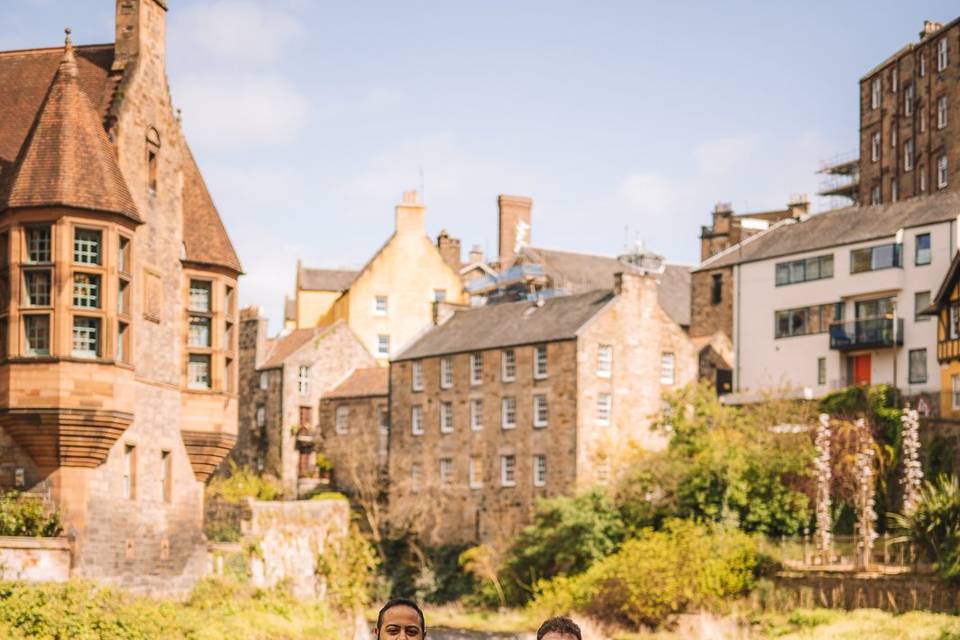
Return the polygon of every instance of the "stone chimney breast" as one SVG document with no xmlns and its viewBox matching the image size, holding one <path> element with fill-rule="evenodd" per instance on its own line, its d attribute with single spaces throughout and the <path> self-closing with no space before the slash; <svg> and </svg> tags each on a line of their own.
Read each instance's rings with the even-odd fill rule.
<svg viewBox="0 0 960 640">
<path fill-rule="evenodd" d="M 396 227 L 396 233 L 399 235 L 414 234 L 425 235 L 425 208 L 419 201 L 417 191 L 407 191 L 403 193 L 402 202 L 395 207 Z"/>
</svg>

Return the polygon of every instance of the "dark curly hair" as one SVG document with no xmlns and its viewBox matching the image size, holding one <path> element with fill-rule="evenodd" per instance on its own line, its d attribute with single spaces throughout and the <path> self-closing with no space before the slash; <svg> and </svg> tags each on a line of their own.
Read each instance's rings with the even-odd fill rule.
<svg viewBox="0 0 960 640">
<path fill-rule="evenodd" d="M 537 640 L 541 640 L 548 632 L 555 632 L 572 636 L 578 640 L 582 640 L 580 627 L 569 618 L 565 617 L 554 617 L 545 621 L 537 632 Z"/>
<path fill-rule="evenodd" d="M 397 606 L 405 606 L 415 610 L 419 617 L 420 623 L 420 627 L 424 637 L 426 637 L 426 632 L 424 615 L 418 604 L 413 600 L 406 598 L 393 598 L 386 602 L 379 612 L 377 623 L 377 636 L 379 639 L 379 633 L 383 623 L 383 619 L 385 614 L 388 610 Z"/>
</svg>

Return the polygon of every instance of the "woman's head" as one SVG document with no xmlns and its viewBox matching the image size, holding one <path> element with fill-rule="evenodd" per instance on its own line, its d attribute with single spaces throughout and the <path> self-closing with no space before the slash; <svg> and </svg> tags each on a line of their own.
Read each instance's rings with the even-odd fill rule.
<svg viewBox="0 0 960 640">
<path fill-rule="evenodd" d="M 383 640 L 418 640 L 426 637 L 424 617 L 421 609 L 414 601 L 404 598 L 395 598 L 388 601 L 379 612 L 376 630 L 377 638 Z"/>
</svg>

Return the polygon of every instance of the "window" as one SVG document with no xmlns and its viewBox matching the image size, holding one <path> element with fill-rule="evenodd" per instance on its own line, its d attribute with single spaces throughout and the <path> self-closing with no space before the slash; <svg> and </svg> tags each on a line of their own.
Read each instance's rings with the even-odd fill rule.
<svg viewBox="0 0 960 640">
<path fill-rule="evenodd" d="M 826 384 L 826 357 L 821 357 L 817 359 L 817 381 L 820 386 Z"/>
<path fill-rule="evenodd" d="M 129 281 L 123 279 L 119 279 L 118 286 L 117 312 L 121 314 L 129 314 L 129 298 L 128 293 L 129 285 Z"/>
<path fill-rule="evenodd" d="M 118 322 L 116 353 L 116 360 L 120 362 L 129 362 L 128 354 L 129 348 L 128 344 L 129 336 L 129 324 L 122 322 Z"/>
<path fill-rule="evenodd" d="M 919 266 L 923 265 L 927 265 L 931 263 L 932 256 L 931 245 L 931 233 L 923 233 L 915 236 L 915 264 Z"/>
<path fill-rule="evenodd" d="M 35 263 L 47 263 L 51 262 L 51 227 L 32 227 L 27 229 L 27 254 L 28 262 Z"/>
<path fill-rule="evenodd" d="M 190 283 L 188 304 L 191 311 L 206 312 L 210 312 L 212 308 L 211 303 L 211 283 L 207 281 L 190 279 Z"/>
<path fill-rule="evenodd" d="M 453 362 L 451 357 L 445 357 L 440 359 L 440 388 L 445 389 L 450 389 L 453 385 Z"/>
<path fill-rule="evenodd" d="M 781 286 L 803 282 L 828 278 L 833 278 L 834 259 L 832 254 L 775 264 L 776 286 Z"/>
<path fill-rule="evenodd" d="M 603 378 L 609 378 L 612 374 L 612 370 L 613 350 L 611 345 L 599 345 L 598 350 L 597 375 Z"/>
<path fill-rule="evenodd" d="M 136 496 L 136 449 L 134 445 L 127 444 L 124 448 L 122 488 L 123 498 L 133 500 Z"/>
<path fill-rule="evenodd" d="M 80 316 L 74 316 L 73 323 L 72 356 L 80 358 L 97 358 L 100 354 L 100 319 Z"/>
<path fill-rule="evenodd" d="M 951 385 L 952 407 L 955 410 L 960 409 L 960 376 L 954 374 L 951 378 Z"/>
<path fill-rule="evenodd" d="M 880 185 L 874 185 L 871 190 L 871 204 L 878 205 L 876 204 L 881 204 L 881 192 Z"/>
<path fill-rule="evenodd" d="M 157 190 L 157 172 L 158 158 L 160 147 L 159 135 L 154 128 L 150 128 L 147 133 L 146 142 L 147 187 L 150 194 L 155 194 Z"/>
<path fill-rule="evenodd" d="M 101 241 L 102 235 L 100 231 L 87 229 L 76 229 L 74 240 L 74 263 L 98 265 L 101 263 Z"/>
<path fill-rule="evenodd" d="M 949 339 L 954 340 L 960 338 L 960 309 L 956 303 L 953 303 L 949 308 Z"/>
<path fill-rule="evenodd" d="M 411 387 L 413 391 L 423 391 L 423 365 L 422 361 L 413 361 L 411 368 Z"/>
<path fill-rule="evenodd" d="M 478 385 L 482 383 L 483 379 L 483 357 L 482 353 L 475 353 L 470 355 L 470 369 L 471 375 L 470 380 L 472 385 Z"/>
<path fill-rule="evenodd" d="M 842 320 L 843 314 L 843 303 L 834 303 L 794 309 L 775 311 L 775 339 L 822 333 L 828 332 L 832 323 Z"/>
<path fill-rule="evenodd" d="M 871 109 L 875 109 L 879 108 L 881 99 L 881 78 L 878 76 L 873 79 L 871 85 L 871 101 L 870 99 Z"/>
<path fill-rule="evenodd" d="M 507 382 L 514 381 L 516 374 L 516 368 L 515 351 L 512 349 L 508 349 L 501 352 L 502 374 L 502 381 Z"/>
<path fill-rule="evenodd" d="M 948 65 L 948 41 L 946 37 L 942 37 L 937 44 L 937 71 L 939 72 L 945 70 Z"/>
<path fill-rule="evenodd" d="M 612 409 L 612 396 L 608 393 L 599 393 L 597 399 L 597 408 L 596 421 L 598 425 L 605 426 L 610 424 Z"/>
<path fill-rule="evenodd" d="M 416 405 L 411 408 L 411 431 L 413 435 L 418 436 L 424 434 L 423 424 L 422 406 Z"/>
<path fill-rule="evenodd" d="M 904 170 L 907 172 L 912 171 L 914 167 L 914 143 L 911 138 L 904 143 Z"/>
<path fill-rule="evenodd" d="M 538 454 L 533 456 L 533 484 L 537 487 L 542 487 L 546 485 L 546 475 L 547 471 L 546 460 L 546 456 Z"/>
<path fill-rule="evenodd" d="M 269 380 L 267 372 L 261 372 L 259 378 L 259 388 L 262 390 L 268 390 L 268 384 Z"/>
<path fill-rule="evenodd" d="M 417 493 L 421 490 L 422 484 L 422 468 L 420 463 L 412 463 L 411 468 L 411 490 L 413 493 Z"/>
<path fill-rule="evenodd" d="M 441 303 L 446 301 L 446 290 L 442 289 L 435 289 L 433 293 L 433 298 L 434 302 Z"/>
<path fill-rule="evenodd" d="M 308 395 L 310 391 L 310 366 L 300 366 L 298 369 L 298 391 L 300 395 Z"/>
<path fill-rule="evenodd" d="M 188 345 L 192 347 L 211 347 L 211 342 L 210 328 L 211 326 L 211 318 L 207 316 L 190 316 L 189 321 Z"/>
<path fill-rule="evenodd" d="M 927 382 L 927 352 L 925 348 L 922 349 L 914 349 L 909 351 L 909 384 L 923 384 Z"/>
<path fill-rule="evenodd" d="M 172 496 L 172 459 L 171 452 L 166 450 L 161 450 L 160 473 L 160 487 L 163 502 L 167 503 L 171 502 Z"/>
<path fill-rule="evenodd" d="M 299 406 L 299 426 L 308 428 L 312 427 L 313 423 L 312 418 L 312 408 L 309 406 Z"/>
<path fill-rule="evenodd" d="M 899 195 L 899 191 L 897 179 L 895 177 L 891 179 L 891 202 L 897 202 Z"/>
<path fill-rule="evenodd" d="M 453 406 L 452 402 L 441 402 L 439 407 L 440 429 L 441 433 L 452 433 L 454 430 L 454 425 Z"/>
<path fill-rule="evenodd" d="M 36 356 L 49 355 L 49 338 L 50 320 L 48 315 L 28 315 L 24 317 L 25 351 L 26 355 L 31 356 Z"/>
<path fill-rule="evenodd" d="M 919 74 L 921 77 L 925 77 L 926 65 L 926 58 L 925 53 L 921 52 L 918 56 L 918 60 Z"/>
<path fill-rule="evenodd" d="M 24 274 L 26 294 L 26 304 L 29 306 L 50 306 L 51 302 L 51 291 L 52 283 L 50 270 L 26 270 Z"/>
<path fill-rule="evenodd" d="M 896 128 L 893 128 L 891 132 L 891 147 L 895 149 L 896 149 L 897 145 L 898 132 Z"/>
<path fill-rule="evenodd" d="M 470 402 L 470 426 L 472 431 L 481 431 L 483 424 L 483 403 L 482 399 L 472 399 Z"/>
<path fill-rule="evenodd" d="M 263 405 L 259 405 L 256 409 L 256 426 L 259 428 L 263 428 L 265 425 L 265 408 Z"/>
<path fill-rule="evenodd" d="M 880 156 L 881 138 L 881 134 L 878 132 L 874 133 L 871 139 L 871 161 L 875 162 L 879 161 Z"/>
<path fill-rule="evenodd" d="M 210 372 L 211 368 L 211 356 L 203 354 L 190 354 L 188 362 L 188 387 L 195 389 L 209 389 L 211 386 Z"/>
<path fill-rule="evenodd" d="M 516 481 L 515 477 L 516 471 L 516 460 L 514 455 L 503 455 L 501 458 L 501 486 L 506 487 L 511 487 L 516 486 Z"/>
<path fill-rule="evenodd" d="M 549 413 L 548 400 L 546 395 L 539 394 L 533 396 L 533 409 L 534 419 L 533 421 L 534 427 L 545 427 L 548 425 L 549 417 Z"/>
<path fill-rule="evenodd" d="M 233 324 L 229 322 L 225 322 L 222 343 L 224 349 L 232 349 L 233 343 Z"/>
<path fill-rule="evenodd" d="M 340 435 L 346 435 L 349 431 L 349 413 L 350 415 L 349 407 L 345 406 L 338 406 L 335 411 L 335 432 Z"/>
<path fill-rule="evenodd" d="M 919 172 L 919 187 L 921 192 L 925 192 L 927 184 L 927 171 L 925 167 L 921 165 Z"/>
<path fill-rule="evenodd" d="M 453 481 L 453 460 L 450 458 L 441 458 L 439 461 L 439 477 L 441 485 L 446 486 L 450 486 Z"/>
<path fill-rule="evenodd" d="M 931 305 L 931 291 L 923 291 L 919 292 L 916 292 L 914 296 L 915 308 L 914 320 L 917 322 L 928 321 L 930 316 L 920 314 Z"/>
<path fill-rule="evenodd" d="M 100 276 L 92 274 L 80 273 L 73 274 L 73 305 L 77 307 L 88 308 L 100 308 Z"/>
<path fill-rule="evenodd" d="M 937 129 L 944 129 L 948 123 L 948 97 L 944 95 L 938 98 L 937 103 Z"/>
<path fill-rule="evenodd" d="M 121 235 L 118 241 L 118 262 L 117 267 L 120 272 L 125 273 L 130 273 L 130 239 Z"/>
<path fill-rule="evenodd" d="M 891 85 L 890 89 L 892 93 L 897 93 L 899 86 L 898 70 L 895 66 L 891 71 Z"/>
<path fill-rule="evenodd" d="M 502 429 L 511 429 L 516 427 L 516 399 L 513 397 L 506 397 L 502 399 Z"/>
<path fill-rule="evenodd" d="M 388 314 L 388 296 L 376 296 L 374 304 L 374 315 L 385 316 Z"/>
<path fill-rule="evenodd" d="M 912 85 L 906 87 L 904 94 L 904 114 L 907 116 L 911 116 L 913 112 L 914 94 L 914 89 Z"/>
<path fill-rule="evenodd" d="M 390 355 L 390 336 L 385 334 L 379 334 L 377 337 L 377 356 L 381 358 L 388 358 Z"/>
<path fill-rule="evenodd" d="M 534 348 L 534 379 L 544 379 L 548 377 L 548 353 L 546 345 L 539 345 Z"/>
<path fill-rule="evenodd" d="M 948 183 L 948 170 L 947 155 L 942 155 L 938 158 L 937 165 L 937 185 L 939 189 L 945 188 Z"/>
<path fill-rule="evenodd" d="M 851 250 L 851 272 L 852 274 L 902 266 L 901 245 L 894 243 Z"/>
<path fill-rule="evenodd" d="M 471 456 L 469 460 L 468 476 L 469 486 L 472 489 L 478 489 L 483 486 L 482 473 L 482 459 L 478 456 Z"/>
<path fill-rule="evenodd" d="M 921 107 L 919 111 L 919 116 L 918 118 L 919 122 L 919 132 L 922 133 L 926 132 L 927 122 L 927 112 L 926 107 Z"/>
<path fill-rule="evenodd" d="M 661 362 L 660 383 L 666 385 L 673 385 L 675 381 L 675 354 L 671 352 L 665 352 L 661 354 Z"/>
<path fill-rule="evenodd" d="M 723 282 L 722 283 L 723 278 L 722 274 L 718 273 L 712 275 L 711 294 L 711 304 L 715 306 L 721 304 L 722 300 Z"/>
</svg>

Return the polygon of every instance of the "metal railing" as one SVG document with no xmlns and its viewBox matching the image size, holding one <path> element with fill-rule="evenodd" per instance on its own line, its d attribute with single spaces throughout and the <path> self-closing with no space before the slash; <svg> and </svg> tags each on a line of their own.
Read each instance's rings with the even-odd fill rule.
<svg viewBox="0 0 960 640">
<path fill-rule="evenodd" d="M 903 346 L 903 318 L 883 317 L 863 318 L 854 320 L 831 323 L 829 331 L 831 349 L 843 351 L 858 349 L 881 348 L 897 346 Z"/>
</svg>

